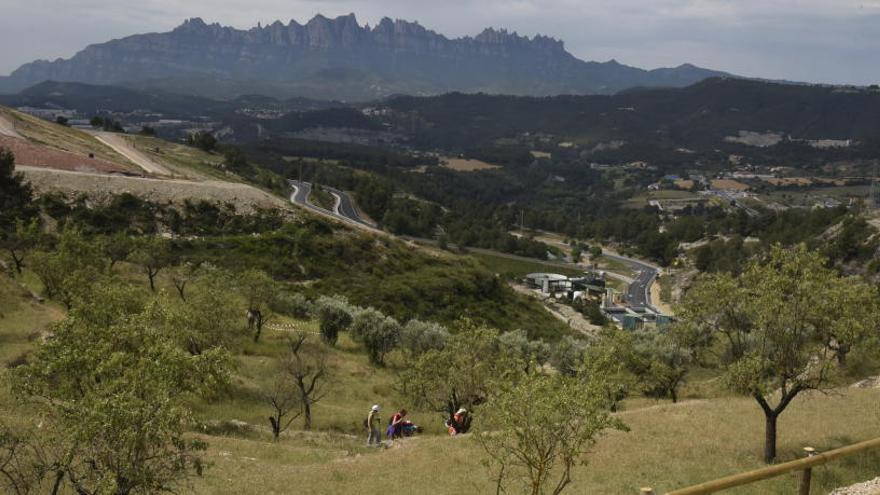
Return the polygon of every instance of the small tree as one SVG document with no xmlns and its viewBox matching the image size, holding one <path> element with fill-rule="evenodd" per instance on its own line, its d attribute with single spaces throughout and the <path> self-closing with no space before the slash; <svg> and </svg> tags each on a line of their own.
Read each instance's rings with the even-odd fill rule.
<svg viewBox="0 0 880 495">
<path fill-rule="evenodd" d="M 589 383 L 585 385 L 572 378 L 561 375 L 548 375 L 530 372 L 514 382 L 508 380 L 496 382 L 485 411 L 486 429 L 477 438 L 489 457 L 489 464 L 495 471 L 496 493 L 507 493 L 509 487 L 515 486 L 532 495 L 540 495 L 545 493 L 560 494 L 571 482 L 572 468 L 579 464 L 598 436 L 606 429 L 626 429 L 623 424 L 611 416 L 606 408 L 600 384 Z"/>
<path fill-rule="evenodd" d="M 331 345 L 335 345 L 338 339 L 339 332 L 348 329 L 353 321 L 353 309 L 346 300 L 339 298 L 322 296 L 315 303 L 314 308 L 319 322 L 321 335 L 325 342 Z"/>
<path fill-rule="evenodd" d="M 582 365 L 587 346 L 587 343 L 582 340 L 569 336 L 563 336 L 551 349 L 549 357 L 549 362 L 558 372 L 568 376 L 576 376 L 578 368 Z"/>
<path fill-rule="evenodd" d="M 173 267 L 170 271 L 170 277 L 181 301 L 186 301 L 186 289 L 190 282 L 194 280 L 198 275 L 199 265 L 191 262 L 184 262 L 183 264 Z"/>
<path fill-rule="evenodd" d="M 143 272 L 147 276 L 151 291 L 156 292 L 155 279 L 159 272 L 172 262 L 172 258 L 168 242 L 158 237 L 147 237 L 136 240 L 128 259 L 132 262 L 140 266 Z"/>
<path fill-rule="evenodd" d="M 270 389 L 264 391 L 265 400 L 271 405 L 272 412 L 269 418 L 273 439 L 277 440 L 283 432 L 289 428 L 293 421 L 303 414 L 303 408 L 300 399 L 300 392 L 294 384 L 287 373 L 282 370 L 276 376 Z"/>
<path fill-rule="evenodd" d="M 220 275 L 204 276 L 198 280 L 198 290 L 185 300 L 168 303 L 170 319 L 175 328 L 172 334 L 177 337 L 183 347 L 192 355 L 200 355 L 208 351 L 219 348 L 229 349 L 235 336 L 241 331 L 240 304 L 234 294 L 228 290 L 228 280 Z"/>
<path fill-rule="evenodd" d="M 354 339 L 364 343 L 371 363 L 380 366 L 384 366 L 384 356 L 399 344 L 401 328 L 399 323 L 391 317 L 387 317 L 380 312 L 372 308 L 368 308 L 357 313 L 351 326 L 351 332 Z"/>
<path fill-rule="evenodd" d="M 42 343 L 26 365 L 16 368 L 13 374 L 13 391 L 18 398 L 26 401 L 40 413 L 35 422 L 41 422 L 40 434 L 31 438 L 35 443 L 45 446 L 46 458 L 33 457 L 32 462 L 51 475 L 44 493 L 68 487 L 70 492 L 84 494 L 110 493 L 122 494 L 172 491 L 182 478 L 201 473 L 202 463 L 198 453 L 206 448 L 203 442 L 187 438 L 184 433 L 191 418 L 184 399 L 192 394 L 202 395 L 228 382 L 229 357 L 222 350 L 191 357 L 177 346 L 168 332 L 163 308 L 155 304 L 144 306 L 138 291 L 116 284 L 94 284 L 78 303 L 70 318 L 52 327 L 52 338 Z"/>
<path fill-rule="evenodd" d="M 98 242 L 99 250 L 107 259 L 109 263 L 109 268 L 112 270 L 117 263 L 128 259 L 135 247 L 135 241 L 129 236 L 122 232 L 119 232 L 112 235 L 99 238 Z"/>
<path fill-rule="evenodd" d="M 630 368 L 638 378 L 643 391 L 647 395 L 653 397 L 668 397 L 675 403 L 678 399 L 678 389 L 684 382 L 692 362 L 692 352 L 677 337 L 676 328 L 669 331 L 642 331 L 636 332 L 634 346 Z"/>
<path fill-rule="evenodd" d="M 211 133 L 199 131 L 191 134 L 187 137 L 187 144 L 198 148 L 206 152 L 210 152 L 214 150 L 217 144 L 217 140 Z"/>
<path fill-rule="evenodd" d="M 248 270 L 237 275 L 237 283 L 239 291 L 246 298 L 247 310 L 246 314 L 248 327 L 254 332 L 253 341 L 258 342 L 261 335 L 263 326 L 268 322 L 272 315 L 271 307 L 278 289 L 276 282 L 264 272 L 257 270 Z"/>
<path fill-rule="evenodd" d="M 25 264 L 25 258 L 28 252 L 39 246 L 42 237 L 42 233 L 39 224 L 36 220 L 27 223 L 22 220 L 17 220 L 13 231 L 5 235 L 0 235 L 0 243 L 10 255 L 16 273 L 20 275 Z"/>
<path fill-rule="evenodd" d="M 412 356 L 419 356 L 431 350 L 441 350 L 445 347 L 446 343 L 449 338 L 449 332 L 442 326 L 438 324 L 429 322 L 424 322 L 414 319 L 408 322 L 402 327 L 400 337 L 400 346 Z"/>
<path fill-rule="evenodd" d="M 329 370 L 326 363 L 326 350 L 319 344 L 309 346 L 305 335 L 298 335 L 288 340 L 288 353 L 282 361 L 282 367 L 284 372 L 292 382 L 298 395 L 297 399 L 301 407 L 301 411 L 304 418 L 304 430 L 310 430 L 312 423 L 312 406 L 325 397 Z"/>
<path fill-rule="evenodd" d="M 103 261 L 93 243 L 87 242 L 77 230 L 67 229 L 61 233 L 53 249 L 34 252 L 31 256 L 30 267 L 43 284 L 46 296 L 62 301 L 70 310 L 78 293 L 82 292 L 95 282 L 106 269 Z"/>
<path fill-rule="evenodd" d="M 832 385 L 830 379 L 834 366 L 836 333 L 848 327 L 858 328 L 863 324 L 863 306 L 876 307 L 876 296 L 872 290 L 855 293 L 849 290 L 850 280 L 840 278 L 834 271 L 826 267 L 824 259 L 802 245 L 792 248 L 774 246 L 765 258 L 751 262 L 739 277 L 718 273 L 704 278 L 687 292 L 680 315 L 688 325 L 688 341 L 707 352 L 717 351 L 717 361 L 725 367 L 724 382 L 730 389 L 753 397 L 765 415 L 764 461 L 770 463 L 776 458 L 777 419 L 796 397 L 806 391 L 823 389 Z M 846 335 L 842 342 L 855 342 Z"/>
<path fill-rule="evenodd" d="M 488 399 L 492 380 L 501 380 L 521 372 L 524 365 L 510 354 L 501 352 L 497 331 L 465 322 L 457 332 L 452 334 L 443 350 L 430 350 L 419 356 L 411 358 L 399 375 L 399 388 L 415 405 L 445 413 L 449 420 L 461 406 L 471 410 Z"/>
</svg>

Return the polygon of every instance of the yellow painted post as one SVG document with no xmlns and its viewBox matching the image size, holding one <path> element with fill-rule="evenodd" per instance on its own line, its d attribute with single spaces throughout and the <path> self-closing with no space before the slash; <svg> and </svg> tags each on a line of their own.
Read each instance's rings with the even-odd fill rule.
<svg viewBox="0 0 880 495">
<path fill-rule="evenodd" d="M 811 487 L 811 467 L 808 467 L 803 470 L 801 475 L 799 484 L 798 495 L 809 495 Z M 807 457 L 813 457 L 816 453 L 815 449 L 811 447 L 806 447 L 802 450 L 807 454 Z"/>
</svg>

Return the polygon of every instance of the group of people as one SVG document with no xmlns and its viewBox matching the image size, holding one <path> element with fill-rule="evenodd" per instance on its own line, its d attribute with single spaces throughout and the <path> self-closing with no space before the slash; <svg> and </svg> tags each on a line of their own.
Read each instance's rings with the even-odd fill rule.
<svg viewBox="0 0 880 495">
<path fill-rule="evenodd" d="M 389 440 L 410 436 L 422 432 L 422 428 L 409 421 L 407 409 L 401 409 L 390 417 L 385 433 Z M 369 430 L 368 441 L 368 446 L 381 445 L 381 429 L 380 406 L 377 404 L 372 406 L 368 415 L 364 422 L 364 426 Z M 445 424 L 448 433 L 452 436 L 465 433 L 470 429 L 471 417 L 466 409 L 460 408 Z"/>
</svg>

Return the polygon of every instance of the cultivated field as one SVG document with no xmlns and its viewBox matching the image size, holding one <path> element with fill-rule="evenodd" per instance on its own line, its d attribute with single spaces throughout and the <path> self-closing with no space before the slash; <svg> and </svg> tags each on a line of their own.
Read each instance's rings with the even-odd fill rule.
<svg viewBox="0 0 880 495">
<path fill-rule="evenodd" d="M 497 169 L 501 166 L 491 164 L 480 160 L 459 158 L 445 157 L 440 159 L 441 166 L 460 172 L 469 172 L 485 170 Z"/>
</svg>

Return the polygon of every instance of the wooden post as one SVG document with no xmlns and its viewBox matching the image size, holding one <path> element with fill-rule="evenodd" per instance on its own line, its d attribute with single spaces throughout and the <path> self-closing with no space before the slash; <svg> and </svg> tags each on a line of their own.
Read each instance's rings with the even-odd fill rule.
<svg viewBox="0 0 880 495">
<path fill-rule="evenodd" d="M 798 491 L 798 495 L 809 495 L 811 488 L 811 467 L 806 467 L 803 471 L 800 479 Z M 807 454 L 807 457 L 813 457 L 816 453 L 815 449 L 811 447 L 806 447 L 802 450 Z"/>
</svg>

